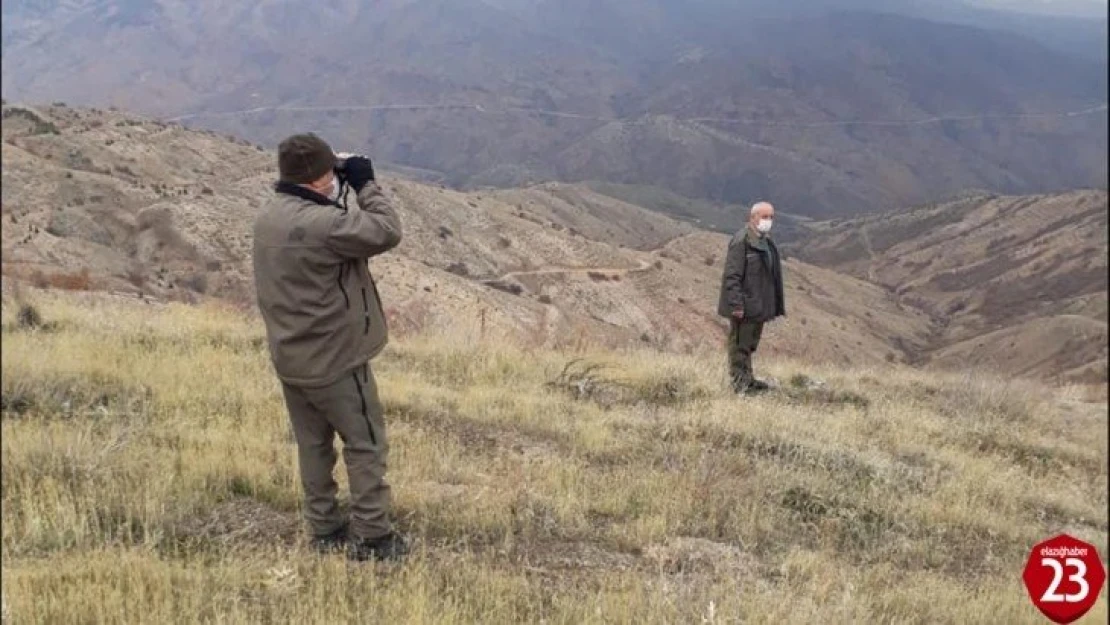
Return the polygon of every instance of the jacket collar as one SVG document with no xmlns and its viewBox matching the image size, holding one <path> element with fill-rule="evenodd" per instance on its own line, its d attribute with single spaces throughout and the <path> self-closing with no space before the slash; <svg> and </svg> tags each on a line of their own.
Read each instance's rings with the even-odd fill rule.
<svg viewBox="0 0 1110 625">
<path fill-rule="evenodd" d="M 321 205 L 342 208 L 342 206 L 323 195 L 297 184 L 284 181 L 280 181 L 275 184 L 275 192 L 294 196 Z"/>
<path fill-rule="evenodd" d="M 750 227 L 745 226 L 745 237 L 749 246 L 761 251 L 767 251 L 771 242 L 770 235 L 766 235 L 762 237 L 752 231 Z"/>
</svg>

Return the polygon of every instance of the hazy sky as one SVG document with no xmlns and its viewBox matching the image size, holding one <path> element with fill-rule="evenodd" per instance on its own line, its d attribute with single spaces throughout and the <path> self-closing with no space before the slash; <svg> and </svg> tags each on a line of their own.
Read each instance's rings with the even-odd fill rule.
<svg viewBox="0 0 1110 625">
<path fill-rule="evenodd" d="M 1106 15 L 1108 0 L 970 0 L 975 4 L 1018 9 L 1030 11 L 1082 15 Z"/>
</svg>

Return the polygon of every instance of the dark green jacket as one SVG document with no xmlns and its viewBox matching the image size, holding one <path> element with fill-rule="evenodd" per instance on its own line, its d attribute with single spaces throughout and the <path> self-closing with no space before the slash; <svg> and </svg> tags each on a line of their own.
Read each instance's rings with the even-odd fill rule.
<svg viewBox="0 0 1110 625">
<path fill-rule="evenodd" d="M 744 314 L 743 321 L 766 322 L 785 314 L 785 308 L 781 256 L 776 245 L 769 237 L 760 237 L 746 228 L 735 234 L 729 244 L 722 280 L 718 309 L 719 315 L 731 318 L 735 310 L 742 310 Z"/>
</svg>

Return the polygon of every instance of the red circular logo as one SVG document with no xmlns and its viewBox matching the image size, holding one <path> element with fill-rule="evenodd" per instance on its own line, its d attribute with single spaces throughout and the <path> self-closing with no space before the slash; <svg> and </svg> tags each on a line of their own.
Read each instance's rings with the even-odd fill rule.
<svg viewBox="0 0 1110 625">
<path fill-rule="evenodd" d="M 1034 605 L 1047 617 L 1055 623 L 1066 624 L 1077 620 L 1089 611 L 1097 599 L 1105 581 L 1106 573 L 1096 548 L 1092 545 L 1068 535 L 1062 534 L 1034 546 L 1023 572 L 1023 581 Z"/>
</svg>

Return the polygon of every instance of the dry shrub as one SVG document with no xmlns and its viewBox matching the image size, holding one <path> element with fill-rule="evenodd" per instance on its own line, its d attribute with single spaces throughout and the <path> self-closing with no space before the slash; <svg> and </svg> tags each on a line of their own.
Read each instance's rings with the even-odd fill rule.
<svg viewBox="0 0 1110 625">
<path fill-rule="evenodd" d="M 484 283 L 486 286 L 518 296 L 522 294 L 524 290 L 523 286 L 517 283 L 499 280 L 492 280 Z"/>
<path fill-rule="evenodd" d="M 586 324 L 580 322 L 576 322 L 564 331 L 556 334 L 552 339 L 553 347 L 554 348 L 567 353 L 576 354 L 580 354 L 596 347 L 596 341 L 591 338 L 591 334 L 589 328 Z"/>
<path fill-rule="evenodd" d="M 127 270 L 126 277 L 129 283 L 141 290 L 146 286 L 148 269 L 143 263 L 136 262 Z"/>
<path fill-rule="evenodd" d="M 1003 380 L 980 374 L 968 374 L 941 386 L 938 401 L 941 414 L 951 417 L 997 418 L 1005 421 L 1020 422 L 1026 421 L 1041 410 L 1045 398 L 1051 394 L 1047 389 L 1028 381 Z"/>
<path fill-rule="evenodd" d="M 390 334 L 398 338 L 420 334 L 430 328 L 433 317 L 430 305 L 426 302 L 418 300 L 407 304 L 402 307 L 391 307 L 386 309 L 386 318 Z"/>
<path fill-rule="evenodd" d="M 87 267 L 75 272 L 67 272 L 63 271 L 53 272 L 47 272 L 37 269 L 30 274 L 30 281 L 35 288 L 46 289 L 51 288 L 72 291 L 87 291 L 92 289 L 94 282 Z"/>
<path fill-rule="evenodd" d="M 22 304 L 17 314 L 17 327 L 24 329 L 34 329 L 43 325 L 43 320 L 41 314 L 35 306 L 28 304 Z"/>
<path fill-rule="evenodd" d="M 158 240 L 173 248 L 183 251 L 188 256 L 196 258 L 197 254 L 196 248 L 184 238 L 174 225 L 172 212 L 165 206 L 158 206 L 148 208 L 140 212 L 137 217 L 137 228 L 140 233 L 148 230 L 152 231 Z"/>
<path fill-rule="evenodd" d="M 199 294 L 203 294 L 207 293 L 209 285 L 207 275 L 200 272 L 195 272 L 184 278 L 181 282 L 182 286 Z"/>
<path fill-rule="evenodd" d="M 618 372 L 610 372 L 610 368 L 597 363 L 589 363 L 579 359 L 573 359 L 567 363 L 558 375 L 547 383 L 548 387 L 563 390 L 576 400 L 590 400 L 607 409 L 617 405 L 630 405 L 645 404 L 655 406 L 678 406 L 694 400 L 707 398 L 711 395 L 711 391 L 686 375 L 676 372 L 663 370 L 653 371 L 651 375 L 633 378 L 628 378 Z"/>
</svg>

